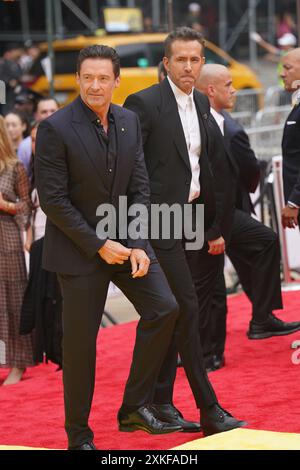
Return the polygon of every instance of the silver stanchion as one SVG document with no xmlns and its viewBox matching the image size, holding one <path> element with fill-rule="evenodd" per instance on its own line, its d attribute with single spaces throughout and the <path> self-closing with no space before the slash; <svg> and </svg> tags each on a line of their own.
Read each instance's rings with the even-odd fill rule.
<svg viewBox="0 0 300 470">
<path fill-rule="evenodd" d="M 275 205 L 276 214 L 278 223 L 278 232 L 281 248 L 281 252 L 283 268 L 283 274 L 284 282 L 289 283 L 291 282 L 291 278 L 290 273 L 288 257 L 287 244 L 286 235 L 281 223 L 281 211 L 284 205 L 284 200 L 282 180 L 282 156 L 274 156 L 272 159 L 273 185 Z"/>
<path fill-rule="evenodd" d="M 300 284 L 293 282 L 290 273 L 290 269 L 289 265 L 287 244 L 286 231 L 282 226 L 281 219 L 281 211 L 284 205 L 283 181 L 282 178 L 282 156 L 274 156 L 272 159 L 273 187 L 274 194 L 275 208 L 277 220 L 278 232 L 281 248 L 282 265 L 283 271 L 284 290 L 300 290 Z"/>
</svg>

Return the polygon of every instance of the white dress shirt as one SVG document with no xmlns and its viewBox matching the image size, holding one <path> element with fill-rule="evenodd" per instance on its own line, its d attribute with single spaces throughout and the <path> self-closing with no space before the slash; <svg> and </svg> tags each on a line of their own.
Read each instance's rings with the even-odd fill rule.
<svg viewBox="0 0 300 470">
<path fill-rule="evenodd" d="M 212 116 L 213 116 L 219 127 L 223 136 L 224 136 L 224 120 L 225 120 L 222 114 L 218 113 L 215 109 L 211 107 L 210 110 Z"/>
<path fill-rule="evenodd" d="M 184 133 L 188 152 L 192 175 L 188 203 L 200 196 L 200 166 L 199 161 L 201 149 L 201 137 L 198 117 L 193 95 L 193 89 L 190 95 L 188 95 L 179 89 L 172 81 L 168 76 L 168 79 L 178 105 L 178 110 Z"/>
</svg>

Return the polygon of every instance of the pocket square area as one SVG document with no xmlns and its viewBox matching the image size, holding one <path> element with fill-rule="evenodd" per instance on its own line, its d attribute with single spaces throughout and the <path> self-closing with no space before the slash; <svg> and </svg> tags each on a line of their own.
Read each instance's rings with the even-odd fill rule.
<svg viewBox="0 0 300 470">
<path fill-rule="evenodd" d="M 287 125 L 292 125 L 296 124 L 296 121 L 287 121 Z"/>
</svg>

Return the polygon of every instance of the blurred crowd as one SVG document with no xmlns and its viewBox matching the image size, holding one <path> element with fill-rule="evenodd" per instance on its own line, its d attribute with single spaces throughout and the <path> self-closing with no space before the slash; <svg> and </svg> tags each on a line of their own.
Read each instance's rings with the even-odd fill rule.
<svg viewBox="0 0 300 470">
<path fill-rule="evenodd" d="M 0 367 L 11 369 L 3 385 L 18 383 L 27 367 L 49 359 L 61 366 L 61 299 L 56 277 L 41 269 L 41 256 L 47 216 L 41 210 L 35 185 L 34 170 L 35 139 L 39 123 L 59 109 L 55 99 L 33 92 L 26 85 L 31 78 L 29 74 L 32 63 L 41 54 L 37 45 L 29 43 L 22 47 L 17 44 L 8 44 L 0 61 L 0 78 L 5 82 L 6 92 L 6 103 L 1 106 L 0 115 L 0 314 L 1 340 L 6 349 L 1 349 Z M 25 257 L 26 251 L 30 256 L 29 276 L 26 268 Z"/>
</svg>

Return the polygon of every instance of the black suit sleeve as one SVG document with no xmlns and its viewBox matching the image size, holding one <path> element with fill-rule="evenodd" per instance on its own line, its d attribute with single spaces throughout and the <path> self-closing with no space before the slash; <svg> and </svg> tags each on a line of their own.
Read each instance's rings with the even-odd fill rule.
<svg viewBox="0 0 300 470">
<path fill-rule="evenodd" d="M 138 118 L 136 116 L 137 132 L 137 146 L 135 162 L 129 185 L 127 192 L 128 202 L 128 208 L 134 204 L 141 204 L 147 208 L 149 215 L 150 205 L 150 191 L 148 175 L 145 163 L 143 150 L 143 146 L 140 125 Z M 128 248 L 135 248 L 146 249 L 147 240 L 142 237 L 137 239 L 132 239 L 129 232 L 128 241 Z M 143 228 L 148 229 L 148 219 L 143 222 Z M 129 216 L 128 218 L 129 224 L 134 219 Z"/>
<path fill-rule="evenodd" d="M 233 156 L 238 166 L 239 170 L 239 179 L 244 189 L 248 192 L 254 193 L 256 189 L 260 179 L 260 166 L 258 161 L 250 145 L 248 136 L 244 130 L 240 129 L 230 140 L 230 145 Z"/>
<path fill-rule="evenodd" d="M 51 124 L 44 120 L 39 126 L 37 134 L 35 164 L 35 169 L 36 181 L 41 207 L 51 222 L 59 228 L 88 258 L 93 258 L 101 247 L 105 242 L 105 240 L 99 240 L 94 229 L 89 225 L 78 210 L 73 206 L 69 197 L 69 187 L 68 168 L 66 158 L 66 150 L 61 137 Z"/>
</svg>

